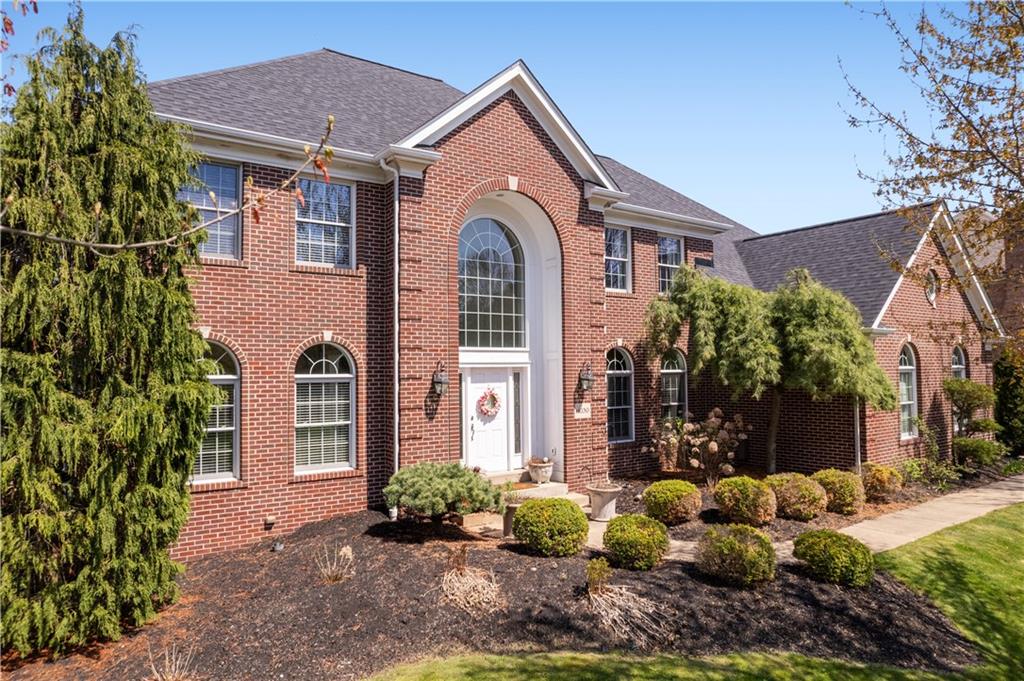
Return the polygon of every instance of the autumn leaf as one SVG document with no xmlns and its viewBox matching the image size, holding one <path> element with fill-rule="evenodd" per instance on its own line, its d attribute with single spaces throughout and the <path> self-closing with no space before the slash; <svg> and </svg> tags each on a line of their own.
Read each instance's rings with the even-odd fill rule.
<svg viewBox="0 0 1024 681">
<path fill-rule="evenodd" d="M 300 187 L 296 185 L 295 190 L 296 199 L 304 209 L 305 207 L 305 202 L 304 195 Z"/>
<path fill-rule="evenodd" d="M 314 161 L 314 165 L 322 174 L 324 178 L 325 183 L 330 183 L 330 177 L 327 170 L 326 166 L 321 158 L 315 158 Z"/>
<path fill-rule="evenodd" d="M 3 26 L 3 32 L 9 35 L 13 35 L 15 34 L 13 22 L 8 16 L 4 15 L 2 20 Z"/>
<path fill-rule="evenodd" d="M 260 224 L 260 213 L 257 207 L 253 206 L 252 209 L 252 213 L 254 221 L 256 224 Z"/>
<path fill-rule="evenodd" d="M 14 87 L 9 83 L 4 83 L 3 91 L 5 96 L 9 97 L 14 96 L 16 91 Z"/>
</svg>

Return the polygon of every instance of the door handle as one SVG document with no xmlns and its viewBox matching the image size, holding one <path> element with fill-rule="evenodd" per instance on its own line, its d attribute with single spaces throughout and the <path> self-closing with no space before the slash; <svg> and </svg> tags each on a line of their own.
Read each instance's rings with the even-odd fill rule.
<svg viewBox="0 0 1024 681">
<path fill-rule="evenodd" d="M 474 440 L 475 436 L 475 419 L 471 418 L 470 423 L 470 429 L 471 441 Z"/>
</svg>

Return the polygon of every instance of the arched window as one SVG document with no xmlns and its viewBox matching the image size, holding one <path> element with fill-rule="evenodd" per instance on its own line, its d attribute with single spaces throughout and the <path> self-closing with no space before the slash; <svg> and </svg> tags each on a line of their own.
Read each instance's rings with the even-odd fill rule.
<svg viewBox="0 0 1024 681">
<path fill-rule="evenodd" d="M 240 374 L 237 361 L 232 352 L 220 344 L 209 342 L 205 358 L 216 363 L 214 373 L 207 375 L 208 380 L 219 389 L 217 401 L 210 407 L 202 445 L 193 465 L 193 479 L 199 481 L 239 477 L 238 455 L 239 451 L 239 430 Z"/>
<path fill-rule="evenodd" d="M 916 418 L 918 414 L 917 391 L 916 358 L 913 350 L 908 344 L 902 348 L 899 358 L 899 390 L 900 412 L 900 434 L 902 438 L 916 437 L 918 433 Z"/>
<path fill-rule="evenodd" d="M 355 381 L 353 363 L 345 351 L 335 345 L 324 343 L 309 348 L 299 357 L 295 370 L 295 467 L 297 471 L 312 471 L 355 467 L 354 415 L 355 411 Z"/>
<path fill-rule="evenodd" d="M 458 266 L 460 347 L 475 348 L 525 348 L 524 273 L 523 253 L 518 238 L 504 225 L 490 218 L 479 218 L 467 223 L 460 232 Z"/>
<path fill-rule="evenodd" d="M 952 351 L 951 372 L 953 378 L 965 379 L 968 377 L 967 372 L 966 356 L 963 350 L 960 346 L 955 346 Z"/>
<path fill-rule="evenodd" d="M 633 440 L 633 366 L 629 355 L 621 349 L 613 348 L 606 354 L 607 364 L 606 372 L 607 386 L 607 418 L 608 438 L 609 442 L 620 442 Z"/>
<path fill-rule="evenodd" d="M 661 418 L 687 418 L 688 402 L 687 370 L 685 356 L 678 350 L 671 350 L 663 357 L 661 365 Z"/>
</svg>

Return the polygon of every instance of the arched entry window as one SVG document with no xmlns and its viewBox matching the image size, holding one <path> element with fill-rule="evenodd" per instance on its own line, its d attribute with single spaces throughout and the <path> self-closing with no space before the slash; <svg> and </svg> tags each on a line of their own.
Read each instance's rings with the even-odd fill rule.
<svg viewBox="0 0 1024 681">
<path fill-rule="evenodd" d="M 517 238 L 506 226 L 490 218 L 479 218 L 467 223 L 460 231 L 458 262 L 459 310 L 459 326 L 460 348 L 525 348 L 524 271 L 523 251 Z"/>
<path fill-rule="evenodd" d="M 899 391 L 900 413 L 900 434 L 902 438 L 916 437 L 918 433 L 916 422 L 916 418 L 918 414 L 917 391 L 916 359 L 913 349 L 908 345 L 904 345 L 899 356 Z"/>
<path fill-rule="evenodd" d="M 633 440 L 633 364 L 627 352 L 614 347 L 606 354 L 607 364 L 606 372 L 607 388 L 607 425 L 609 442 L 620 442 Z"/>
<path fill-rule="evenodd" d="M 355 467 L 354 413 L 355 409 L 355 379 L 352 361 L 343 349 L 324 343 L 309 348 L 299 357 L 295 369 L 295 467 L 297 471 L 310 471 Z"/>
<path fill-rule="evenodd" d="M 219 389 L 217 399 L 210 409 L 202 443 L 193 465 L 193 479 L 199 481 L 239 477 L 238 455 L 239 447 L 239 424 L 240 374 L 237 361 L 232 352 L 220 344 L 209 342 L 205 358 L 216 364 L 214 373 L 207 375 L 208 380 Z"/>
<path fill-rule="evenodd" d="M 967 379 L 967 369 L 966 356 L 963 350 L 960 346 L 955 346 L 952 353 L 951 370 L 952 378 Z"/>
<path fill-rule="evenodd" d="M 685 356 L 678 350 L 670 350 L 662 359 L 660 376 L 661 380 L 661 415 L 662 419 L 671 418 L 686 418 L 688 407 L 688 392 Z"/>
</svg>

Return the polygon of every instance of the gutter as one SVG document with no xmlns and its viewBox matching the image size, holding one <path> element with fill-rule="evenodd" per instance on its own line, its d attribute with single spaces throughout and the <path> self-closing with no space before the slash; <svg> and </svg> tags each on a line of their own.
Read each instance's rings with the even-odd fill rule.
<svg viewBox="0 0 1024 681">
<path fill-rule="evenodd" d="M 400 412 L 399 389 L 400 382 L 399 367 L 399 340 L 400 310 L 399 268 L 400 264 L 399 255 L 399 218 L 400 200 L 399 193 L 400 171 L 390 165 L 383 159 L 378 159 L 380 167 L 393 176 L 393 330 L 393 462 L 395 474 L 400 470 Z M 396 520 L 398 515 L 398 507 L 391 507 L 388 514 L 392 520 Z"/>
</svg>

